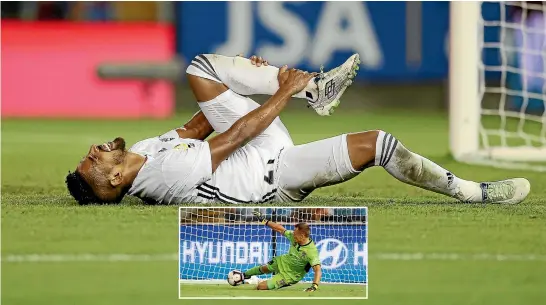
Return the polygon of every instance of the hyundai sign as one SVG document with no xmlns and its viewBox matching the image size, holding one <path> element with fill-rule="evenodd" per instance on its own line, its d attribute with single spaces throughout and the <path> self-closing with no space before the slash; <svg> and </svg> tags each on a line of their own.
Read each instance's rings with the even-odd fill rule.
<svg viewBox="0 0 546 305">
<path fill-rule="evenodd" d="M 251 224 L 216 225 L 210 224 L 192 224 L 180 226 L 180 280 L 225 280 L 227 273 L 232 270 L 236 269 L 244 271 L 256 265 L 263 265 L 273 258 L 275 251 L 278 255 L 287 254 L 289 247 L 289 241 L 282 235 L 276 234 L 269 228 L 263 225 Z M 322 282 L 339 283 L 367 283 L 367 262 L 368 258 L 366 234 L 367 229 L 365 223 L 345 224 L 311 224 L 311 237 L 317 245 L 323 271 Z M 313 274 L 311 270 L 303 281 L 312 281 Z"/>
</svg>

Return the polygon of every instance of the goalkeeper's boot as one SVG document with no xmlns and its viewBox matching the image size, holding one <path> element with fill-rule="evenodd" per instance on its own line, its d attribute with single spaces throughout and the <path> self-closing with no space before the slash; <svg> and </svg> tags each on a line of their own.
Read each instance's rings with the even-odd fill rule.
<svg viewBox="0 0 546 305">
<path fill-rule="evenodd" d="M 352 83 L 358 71 L 360 62 L 359 54 L 355 54 L 350 57 L 341 65 L 327 72 L 323 72 L 321 67 L 321 72 L 315 79 L 318 89 L 318 98 L 309 101 L 309 107 L 313 108 L 319 115 L 324 116 L 331 115 L 336 107 L 340 104 L 340 98 L 344 92 Z"/>
<path fill-rule="evenodd" d="M 479 184 L 482 192 L 482 202 L 485 203 L 516 204 L 524 200 L 530 192 L 530 184 L 528 180 L 523 178 L 516 178 L 493 182 L 483 182 Z"/>
</svg>

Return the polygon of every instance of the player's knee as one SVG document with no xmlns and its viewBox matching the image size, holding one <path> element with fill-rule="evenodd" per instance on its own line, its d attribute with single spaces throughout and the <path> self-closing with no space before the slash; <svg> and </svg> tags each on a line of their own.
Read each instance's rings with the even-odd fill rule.
<svg viewBox="0 0 546 305">
<path fill-rule="evenodd" d="M 200 55 L 196 55 L 192 60 L 191 63 L 198 63 L 202 64 L 201 66 L 205 67 L 209 66 L 207 67 L 213 68 L 212 65 L 208 65 L 207 63 L 209 63 L 211 54 L 198 54 Z M 207 64 L 206 66 L 204 65 Z"/>
<path fill-rule="evenodd" d="M 268 286 L 266 281 L 263 281 L 259 283 L 256 287 L 257 290 L 268 290 Z"/>
<path fill-rule="evenodd" d="M 371 130 L 373 131 L 368 131 L 357 133 L 347 135 L 347 143 L 349 155 L 353 168 L 357 170 L 362 170 L 370 166 L 374 166 L 377 139 L 381 131 L 382 130 Z"/>
<path fill-rule="evenodd" d="M 211 61 L 212 57 L 207 54 L 202 54 L 195 57 L 188 66 L 186 73 L 189 85 L 194 95 L 198 102 L 203 102 L 212 100 L 229 89 L 224 85 L 216 71 Z"/>
<path fill-rule="evenodd" d="M 191 61 L 186 70 L 186 73 L 190 75 L 194 75 L 219 82 L 221 82 L 219 77 L 215 68 L 216 62 L 215 64 L 214 56 L 210 54 L 201 54 L 194 57 Z"/>
<path fill-rule="evenodd" d="M 369 131 L 366 131 L 350 134 L 347 135 L 347 140 L 349 145 L 352 145 L 356 147 L 361 150 L 375 150 L 375 146 L 377 139 L 379 135 L 382 130 L 373 130 Z"/>
</svg>

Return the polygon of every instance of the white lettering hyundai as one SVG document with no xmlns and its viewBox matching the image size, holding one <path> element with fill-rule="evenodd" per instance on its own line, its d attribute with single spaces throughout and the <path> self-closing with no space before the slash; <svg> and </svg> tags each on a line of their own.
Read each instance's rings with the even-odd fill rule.
<svg viewBox="0 0 546 305">
<path fill-rule="evenodd" d="M 213 242 L 185 241 L 181 244 L 180 251 L 180 256 L 181 262 L 186 263 L 213 264 L 223 264 L 227 263 L 246 264 L 263 264 L 269 261 L 269 243 L 263 242 L 237 242 L 224 240 Z"/>
</svg>

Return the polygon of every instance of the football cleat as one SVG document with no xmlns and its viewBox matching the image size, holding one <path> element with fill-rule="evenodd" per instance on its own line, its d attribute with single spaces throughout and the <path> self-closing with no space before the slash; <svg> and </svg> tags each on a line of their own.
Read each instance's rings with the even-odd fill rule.
<svg viewBox="0 0 546 305">
<path fill-rule="evenodd" d="M 316 99 L 308 101 L 310 107 L 314 109 L 320 116 L 327 116 L 332 114 L 334 110 L 340 103 L 340 98 L 344 92 L 353 82 L 359 68 L 360 61 L 359 54 L 355 54 L 350 57 L 341 65 L 327 72 L 323 72 L 323 67 L 321 67 L 321 72 L 315 79 L 318 89 L 318 96 Z"/>
<path fill-rule="evenodd" d="M 516 178 L 493 182 L 484 182 L 479 184 L 482 191 L 482 203 L 488 203 L 515 204 L 522 202 L 526 198 L 530 191 L 530 184 L 528 180 L 523 178 Z"/>
</svg>

